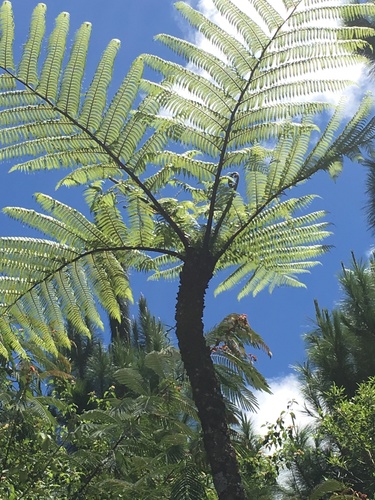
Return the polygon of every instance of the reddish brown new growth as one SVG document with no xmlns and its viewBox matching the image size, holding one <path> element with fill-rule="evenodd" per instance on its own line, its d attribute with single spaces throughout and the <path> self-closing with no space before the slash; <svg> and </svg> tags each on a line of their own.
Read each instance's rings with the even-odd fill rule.
<svg viewBox="0 0 375 500">
<path fill-rule="evenodd" d="M 368 499 L 368 495 L 354 490 L 351 488 L 349 488 L 341 492 L 341 495 L 352 495 L 352 498 L 357 498 L 361 500 L 365 500 Z"/>
<path fill-rule="evenodd" d="M 244 324 L 245 326 L 249 326 L 248 325 L 247 315 L 245 314 L 241 314 L 240 316 L 239 314 L 238 320 L 239 322 Z"/>
</svg>

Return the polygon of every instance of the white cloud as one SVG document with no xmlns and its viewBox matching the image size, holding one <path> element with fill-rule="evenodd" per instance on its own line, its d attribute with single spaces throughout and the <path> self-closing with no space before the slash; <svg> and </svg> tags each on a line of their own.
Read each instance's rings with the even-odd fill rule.
<svg viewBox="0 0 375 500">
<path fill-rule="evenodd" d="M 259 410 L 256 414 L 251 412 L 249 416 L 253 422 L 255 430 L 257 434 L 264 435 L 267 431 L 267 427 L 263 425 L 269 423 L 271 424 L 275 423 L 281 412 L 287 410 L 288 402 L 295 400 L 292 409 L 296 416 L 296 423 L 299 427 L 303 427 L 312 422 L 312 418 L 307 415 L 303 412 L 304 408 L 304 400 L 300 388 L 300 384 L 295 374 L 289 374 L 284 377 L 275 378 L 268 381 L 273 394 L 268 394 L 264 392 L 256 392 L 256 396 L 259 404 Z M 286 420 L 287 425 L 291 424 L 291 420 L 289 416 Z"/>
</svg>

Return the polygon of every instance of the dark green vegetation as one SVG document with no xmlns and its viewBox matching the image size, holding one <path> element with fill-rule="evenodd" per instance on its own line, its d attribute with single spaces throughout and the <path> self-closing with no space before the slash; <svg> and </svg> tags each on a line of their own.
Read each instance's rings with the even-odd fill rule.
<svg viewBox="0 0 375 500">
<path fill-rule="evenodd" d="M 371 96 L 365 97 L 352 117 L 347 118 L 345 98 L 336 106 L 316 96 L 343 90 L 351 83 L 344 79 L 331 79 L 331 72 L 364 61 L 365 40 L 375 34 L 371 28 L 345 25 L 375 14 L 374 4 L 344 5 L 339 1 L 283 0 L 281 13 L 265 0 L 248 1 L 257 15 L 246 15 L 229 0 L 213 0 L 218 13 L 230 26 L 230 33 L 181 1 L 175 5 L 191 26 L 216 47 L 217 56 L 194 44 L 163 34 L 157 38 L 178 55 L 177 62 L 146 54 L 135 60 L 112 100 L 106 102 L 119 40 L 109 42 L 88 89 L 82 87 L 91 28 L 87 22 L 77 31 L 72 48 L 67 52 L 69 17 L 66 12 L 57 17 L 54 30 L 45 38 L 45 4 L 36 6 L 20 62 L 13 62 L 14 23 L 10 1 L 4 1 L 0 11 L 0 144 L 0 159 L 12 161 L 12 170 L 31 171 L 70 167 L 71 171 L 58 185 L 84 187 L 92 219 L 44 194 L 35 196 L 45 214 L 20 208 L 5 208 L 6 213 L 45 234 L 50 239 L 2 238 L 0 260 L 0 351 L 4 361 L 4 383 L 9 393 L 8 420 L 3 474 L 7 474 L 12 443 L 39 442 L 21 431 L 31 424 L 22 416 L 36 410 L 40 418 L 51 421 L 53 437 L 40 438 L 41 446 L 52 447 L 45 469 L 53 467 L 46 489 L 61 488 L 64 467 L 53 462 L 79 456 L 69 475 L 68 497 L 88 496 L 89 488 L 102 488 L 99 498 L 136 495 L 174 498 L 197 498 L 217 494 L 220 500 L 260 498 L 262 488 L 273 488 L 278 462 L 259 454 L 246 420 L 238 414 L 238 405 L 254 404 L 244 384 L 268 389 L 243 348 L 246 344 L 265 347 L 241 316 L 227 319 L 214 343 L 206 342 L 202 320 L 206 290 L 214 275 L 226 271 L 217 293 L 240 284 L 239 298 L 281 285 L 303 286 L 299 279 L 328 248 L 322 243 L 329 234 L 323 212 L 305 212 L 315 196 L 289 197 L 289 191 L 321 170 L 338 176 L 345 157 L 359 161 L 371 146 L 375 133 Z M 175 354 L 160 343 L 149 351 L 150 333 L 143 344 L 127 324 L 124 306 L 131 298 L 127 269 L 154 273 L 154 278 L 179 278 L 179 290 L 175 306 L 175 329 L 183 368 L 176 376 Z M 112 342 L 108 350 L 90 338 L 93 329 L 104 325 L 96 307 L 100 303 L 109 314 L 113 325 Z M 52 379 L 53 400 L 40 398 L 34 377 L 35 370 Z M 23 475 L 31 478 L 24 493 L 30 497 L 42 459 Z M 73 365 L 74 380 L 64 373 L 70 349 L 80 362 Z M 160 74 L 155 82 L 142 78 L 145 65 Z M 243 432 L 233 435 L 231 424 L 242 421 Z M 184 400 L 186 376 L 192 400 Z M 91 383 L 97 396 L 88 397 Z M 215 368 L 216 357 L 225 361 Z M 86 354 L 91 361 L 81 366 Z"/>
</svg>

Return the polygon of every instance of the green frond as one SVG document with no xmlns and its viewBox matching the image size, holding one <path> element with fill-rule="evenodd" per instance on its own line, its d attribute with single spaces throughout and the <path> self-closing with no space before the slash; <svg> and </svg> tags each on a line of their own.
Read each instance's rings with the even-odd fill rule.
<svg viewBox="0 0 375 500">
<path fill-rule="evenodd" d="M 12 144 L 27 141 L 29 138 L 37 135 L 44 138 L 56 136 L 61 133 L 68 133 L 72 132 L 71 124 L 62 122 L 55 119 L 50 120 L 44 120 L 42 125 L 35 123 L 29 123 L 13 127 L 4 128 L 0 130 L 0 140 L 3 145 Z M 23 110 L 25 116 L 29 116 L 27 110 Z"/>
<path fill-rule="evenodd" d="M 203 161 L 192 158 L 188 153 L 178 154 L 172 151 L 165 150 L 153 157 L 153 164 L 163 167 L 158 172 L 151 177 L 144 181 L 146 186 L 156 192 L 158 192 L 160 188 L 165 186 L 167 181 L 174 175 L 182 174 L 187 178 L 192 177 L 200 181 L 205 181 L 212 180 L 216 170 L 215 164 L 211 162 Z"/>
<path fill-rule="evenodd" d="M 17 220 L 23 221 L 21 222 L 40 231 L 60 242 L 80 247 L 87 241 L 97 241 L 101 239 L 103 246 L 106 244 L 102 233 L 98 231 L 94 224 L 90 222 L 81 214 L 77 211 L 45 195 L 39 194 L 36 199 L 44 209 L 52 214 L 57 215 L 57 218 L 41 214 L 35 211 L 16 207 L 8 207 L 3 210 L 6 214 Z"/>
<path fill-rule="evenodd" d="M 156 269 L 152 275 L 148 279 L 152 281 L 159 280 L 159 279 L 174 280 L 178 278 L 182 268 L 182 264 L 176 259 L 170 259 L 165 256 L 158 256 L 152 260 L 153 267 L 152 270 Z M 162 268 L 167 265 L 169 266 L 166 270 Z M 173 264 L 178 263 L 177 266 Z"/>
<path fill-rule="evenodd" d="M 296 29 L 295 28 L 305 24 L 313 24 L 319 21 L 325 22 L 328 20 L 334 21 L 338 19 L 344 19 L 348 21 L 356 21 L 362 17 L 371 17 L 373 14 L 373 4 L 369 3 L 353 4 L 344 4 L 332 5 L 326 6 L 321 4 L 315 5 L 312 1 L 310 4 L 306 3 L 306 7 L 302 9 L 298 9 L 289 20 L 288 27 Z"/>
<path fill-rule="evenodd" d="M 105 328 L 96 306 L 92 288 L 87 278 L 87 272 L 83 261 L 79 260 L 72 264 L 71 281 L 77 304 L 80 304 L 80 309 L 82 312 L 84 318 L 89 318 L 91 323 L 103 330 Z"/>
<path fill-rule="evenodd" d="M 216 289 L 215 294 L 219 293 L 241 283 L 245 282 L 239 295 L 239 299 L 250 293 L 256 294 L 263 288 L 268 286 L 271 292 L 276 286 L 288 284 L 292 286 L 305 286 L 296 278 L 300 274 L 304 274 L 313 266 L 318 264 L 314 259 L 327 251 L 328 247 L 319 243 L 331 234 L 327 229 L 327 223 L 317 222 L 326 214 L 322 211 L 314 212 L 296 217 L 292 215 L 295 211 L 302 208 L 310 203 L 314 197 L 308 196 L 276 203 L 271 207 L 264 210 L 254 218 L 238 242 L 233 243 L 233 248 L 228 251 L 228 264 L 225 263 L 225 257 L 219 264 L 219 268 L 233 267 L 235 264 L 235 269 L 230 274 Z"/>
<path fill-rule="evenodd" d="M 6 91 L 8 92 L 13 91 L 16 87 L 16 83 L 14 78 L 8 74 L 4 73 L 0 75 L 0 91 Z M 1 95 L 0 93 L 0 97 L 1 99 Z"/>
<path fill-rule="evenodd" d="M 70 231 L 65 225 L 53 218 L 39 213 L 33 210 L 21 208 L 22 207 L 5 207 L 3 210 L 4 213 L 16 220 L 20 220 L 26 225 L 30 227 L 43 228 L 43 231 L 54 238 L 60 238 L 65 243 L 67 239 L 71 236 Z"/>
<path fill-rule="evenodd" d="M 69 15 L 67 12 L 63 12 L 56 18 L 55 27 L 49 38 L 46 57 L 42 67 L 40 79 L 37 89 L 38 93 L 44 96 L 45 98 L 54 103 L 57 101 L 57 96 L 59 85 L 62 66 L 65 52 L 67 36 L 69 29 Z"/>
<path fill-rule="evenodd" d="M 5 359 L 9 359 L 11 351 L 17 352 L 21 357 L 26 358 L 27 356 L 25 350 L 22 346 L 18 338 L 19 334 L 18 330 L 14 330 L 5 316 L 4 318 L 3 314 L 0 315 L 0 353 Z M 2 313 L 3 307 L 0 303 L 0 313 Z"/>
<path fill-rule="evenodd" d="M 109 145 L 118 140 L 118 136 L 128 117 L 129 112 L 138 92 L 140 80 L 143 73 L 143 63 L 142 58 L 138 57 L 133 63 L 127 75 L 123 81 L 108 108 L 103 119 L 97 134 L 98 139 L 104 143 Z"/>
<path fill-rule="evenodd" d="M 163 60 L 159 57 L 152 55 L 146 54 L 142 56 L 144 63 L 156 71 L 160 72 L 165 78 L 162 86 L 146 80 L 141 81 L 141 88 L 153 95 L 157 95 L 164 89 L 164 84 L 171 91 L 175 83 L 185 89 L 197 98 L 198 102 L 202 102 L 209 108 L 218 113 L 224 114 L 228 113 L 235 104 L 236 101 L 222 89 L 206 78 L 182 66 L 172 62 Z"/>
<path fill-rule="evenodd" d="M 29 277 L 31 281 L 38 281 L 49 269 L 52 260 L 54 265 L 60 266 L 64 263 L 75 259 L 78 255 L 77 251 L 73 248 L 50 241 L 35 238 L 15 237 L 1 237 L 1 259 L 0 268 L 2 273 L 6 272 L 8 276 L 23 277 L 23 273 L 29 273 Z"/>
<path fill-rule="evenodd" d="M 292 30 L 280 31 L 273 40 L 272 47 L 275 51 L 283 50 L 287 47 L 293 48 L 294 46 L 298 50 L 299 45 L 302 41 L 302 47 L 311 40 L 315 40 L 319 44 L 326 42 L 333 50 L 337 50 L 333 45 L 340 44 L 344 41 L 349 51 L 353 52 L 357 43 L 361 44 L 367 39 L 373 35 L 373 29 L 359 26 L 350 27 L 344 26 L 330 26 L 326 29 L 322 29 L 318 26 L 300 26 L 298 30 Z"/>
<path fill-rule="evenodd" d="M 48 352 L 56 356 L 57 354 L 56 344 L 53 339 L 53 336 L 50 325 L 46 322 L 45 310 L 42 298 L 38 293 L 32 292 L 25 295 L 10 311 L 15 318 L 19 325 L 23 325 L 25 328 L 25 336 L 29 336 L 31 341 L 43 348 Z M 64 342 L 66 347 L 68 342 Z"/>
<path fill-rule="evenodd" d="M 91 222 L 77 210 L 47 195 L 40 193 L 35 193 L 35 199 L 44 210 L 54 216 L 62 222 L 83 240 L 87 242 L 92 241 L 97 245 L 103 245 L 104 248 L 108 242 L 101 232 L 94 223 Z M 40 226 L 38 229 L 43 230 Z"/>
<path fill-rule="evenodd" d="M 219 136 L 223 133 L 228 118 L 225 114 L 216 112 L 210 107 L 197 102 L 193 93 L 191 93 L 191 99 L 179 94 L 178 89 L 174 90 L 165 90 L 161 85 L 153 84 L 147 84 L 143 83 L 143 87 L 148 89 L 151 93 L 157 87 L 164 89 L 158 93 L 157 99 L 161 106 L 166 108 L 180 123 L 188 123 L 196 128 L 204 130 L 213 135 Z M 167 84 L 164 81 L 164 86 Z"/>
<path fill-rule="evenodd" d="M 121 313 L 117 298 L 109 282 L 108 274 L 105 269 L 102 269 L 103 261 L 101 260 L 99 255 L 91 254 L 84 258 L 86 265 L 86 271 L 90 280 L 90 282 L 95 284 L 95 291 L 98 299 L 102 306 L 107 310 L 111 317 L 121 322 Z"/>
<path fill-rule="evenodd" d="M 265 123 L 259 123 L 244 129 L 240 131 L 234 130 L 231 135 L 231 140 L 228 141 L 231 148 L 238 148 L 245 147 L 261 142 L 265 142 L 269 141 L 276 136 L 281 136 L 285 129 L 285 122 L 267 122 Z M 290 127 L 297 128 L 301 127 L 301 125 L 297 123 L 293 123 Z"/>
<path fill-rule="evenodd" d="M 263 120 L 266 121 L 276 122 L 278 120 L 290 120 L 291 117 L 300 116 L 307 114 L 318 115 L 333 108 L 333 105 L 327 102 L 310 102 L 307 101 L 303 102 L 282 102 L 265 105 L 246 108 L 244 111 L 240 110 L 236 115 L 233 125 L 233 130 L 239 130 L 260 122 Z"/>
<path fill-rule="evenodd" d="M 73 187 L 81 185 L 87 185 L 95 181 L 110 178 L 117 178 L 122 176 L 122 172 L 118 167 L 113 164 L 101 164 L 95 164 L 87 165 L 78 168 L 70 173 L 58 182 L 56 186 L 56 189 L 62 186 L 69 187 Z M 72 157 L 72 163 L 74 160 Z"/>
<path fill-rule="evenodd" d="M 0 156 L 1 160 L 7 160 L 28 155 L 35 156 L 44 154 L 45 152 L 51 154 L 50 158 L 54 158 L 53 152 L 59 151 L 57 155 L 58 160 L 61 155 L 60 151 L 70 153 L 70 155 L 75 154 L 71 151 L 83 151 L 89 155 L 92 154 L 96 159 L 97 158 L 106 154 L 99 147 L 94 145 L 90 139 L 80 135 L 74 136 L 65 136 L 45 137 L 24 141 L 17 145 L 14 145 L 3 148 L 0 152 Z M 24 170 L 25 168 L 21 162 L 17 169 Z M 51 167 L 47 162 L 47 168 L 56 168 L 56 165 Z M 92 160 L 88 155 L 88 159 Z M 14 166 L 12 170 L 16 169 Z"/>
<path fill-rule="evenodd" d="M 320 95 L 326 92 L 334 92 L 339 93 L 354 83 L 352 80 L 322 79 L 312 78 L 310 79 L 301 79 L 297 82 L 284 82 L 264 87 L 260 87 L 250 88 L 246 98 L 241 102 L 241 108 L 245 110 L 258 107 L 262 105 L 278 104 L 278 102 L 288 99 L 298 100 L 303 96 Z"/>
<path fill-rule="evenodd" d="M 191 43 L 182 40 L 172 36 L 163 34 L 156 37 L 157 40 L 161 42 L 179 55 L 183 57 L 200 69 L 206 71 L 218 86 L 230 96 L 236 96 L 241 91 L 242 81 L 236 74 L 234 70 L 226 65 L 222 60 L 215 56 L 210 54 Z"/>
<path fill-rule="evenodd" d="M 257 60 L 238 40 L 216 24 L 207 19 L 203 14 L 189 6 L 186 2 L 177 2 L 175 5 L 177 9 L 189 22 L 195 28 L 204 35 L 207 40 L 222 53 L 232 66 L 234 66 L 239 74 L 244 75 L 248 74 L 256 64 Z"/>
<path fill-rule="evenodd" d="M 244 12 L 231 2 L 224 0 L 212 0 L 215 6 L 223 17 L 227 19 L 231 26 L 233 26 L 237 32 L 241 35 L 251 52 L 254 55 L 262 51 L 268 43 L 269 39 L 268 37 L 261 27 L 248 16 L 244 16 Z"/>
<path fill-rule="evenodd" d="M 284 22 L 284 20 L 276 9 L 272 5 L 268 0 L 249 0 L 249 2 L 254 8 L 261 17 L 262 20 L 266 25 L 270 33 L 282 26 Z"/>
<path fill-rule="evenodd" d="M 14 20 L 13 15 L 12 6 L 10 1 L 4 1 L 0 8 L 0 67 L 1 67 L 7 70 L 14 71 L 15 68 L 13 52 L 14 34 Z"/>
<path fill-rule="evenodd" d="M 56 153 L 46 154 L 32 160 L 24 161 L 13 166 L 10 170 L 11 172 L 16 171 L 29 172 L 41 170 L 48 170 L 60 168 L 68 168 L 75 167 L 78 165 L 82 165 L 86 167 L 96 162 L 100 165 L 100 160 L 103 159 L 103 164 L 107 159 L 107 155 L 101 151 L 96 151 L 92 148 L 77 148 L 79 149 L 74 149 Z M 43 147 L 43 144 L 39 144 L 42 151 Z"/>
<path fill-rule="evenodd" d="M 143 117 L 138 114 L 134 114 L 127 122 L 121 131 L 121 135 L 118 139 L 113 148 L 113 153 L 122 160 L 125 165 L 131 159 L 133 166 L 133 170 L 135 164 L 134 157 L 137 147 L 143 138 L 147 128 L 147 124 Z M 141 164 L 141 171 L 144 170 L 145 163 L 144 160 Z M 153 135 L 149 140 L 153 141 Z"/>
<path fill-rule="evenodd" d="M 176 479 L 172 482 L 171 497 L 175 500 L 194 500 L 199 498 L 202 499 L 208 498 L 206 496 L 204 484 L 203 480 L 199 471 L 196 467 L 190 467 L 184 467 L 183 473 L 180 473 Z"/>
<path fill-rule="evenodd" d="M 118 382 L 124 385 L 133 392 L 138 395 L 142 395 L 147 396 L 149 393 L 149 389 L 146 384 L 141 375 L 137 370 L 130 368 L 122 368 L 117 370 L 114 376 Z"/>
<path fill-rule="evenodd" d="M 316 144 L 311 150 L 304 163 L 302 173 L 305 176 L 314 172 L 319 169 L 331 170 L 334 174 L 336 170 L 332 165 L 338 165 L 344 155 L 357 160 L 360 158 L 359 146 L 365 146 L 374 137 L 375 129 L 374 127 L 375 123 L 373 119 L 369 122 L 366 118 L 371 107 L 371 97 L 367 96 L 362 100 L 358 109 L 351 119 L 347 123 L 344 129 L 336 136 L 344 116 L 347 104 L 347 100 L 343 98 L 337 107 L 328 124 Z"/>
<path fill-rule="evenodd" d="M 109 236 L 115 245 L 120 247 L 126 245 L 128 241 L 128 230 L 122 219 L 119 211 L 116 205 L 116 200 L 113 194 L 111 193 L 105 195 L 100 198 L 100 202 L 96 202 L 93 208 L 95 219 L 95 224 L 102 233 Z"/>
<path fill-rule="evenodd" d="M 244 384 L 248 384 L 259 391 L 266 383 L 264 379 L 262 385 L 258 384 L 255 376 L 251 378 L 250 373 L 257 370 L 248 362 L 247 376 L 243 373 L 239 373 L 238 367 L 239 367 L 238 359 L 236 357 L 229 354 L 227 355 L 220 352 L 213 354 L 213 360 L 215 365 L 215 369 L 224 397 L 226 398 L 239 409 L 240 408 L 245 411 L 256 411 L 258 407 L 258 404 L 255 396 L 251 390 Z M 263 378 L 259 373 L 259 379 Z"/>
<path fill-rule="evenodd" d="M 223 142 L 222 138 L 206 133 L 186 124 L 177 124 L 172 120 L 164 117 L 162 120 L 171 125 L 171 139 L 177 139 L 182 144 L 199 150 L 203 153 L 213 158 L 217 157 L 220 151 Z"/>
<path fill-rule="evenodd" d="M 72 47 L 69 60 L 63 74 L 57 102 L 57 107 L 74 118 L 78 115 L 79 108 L 81 100 L 81 86 L 85 68 L 86 66 L 86 59 L 91 32 L 91 23 L 85 22 L 79 29 L 76 34 L 73 46 Z"/>
<path fill-rule="evenodd" d="M 129 227 L 129 245 L 139 245 L 145 247 L 152 246 L 154 240 L 154 236 L 153 232 L 154 226 L 153 218 L 155 214 L 155 208 L 150 205 L 144 198 L 143 193 L 140 193 L 137 189 L 128 195 L 129 205 L 128 204 Z"/>
<path fill-rule="evenodd" d="M 18 328 L 23 328 L 25 341 L 42 347 L 53 354 L 57 354 L 56 345 L 70 346 L 66 330 L 68 323 L 83 335 L 91 335 L 86 321 L 103 329 L 103 324 L 97 308 L 96 297 L 110 315 L 120 320 L 120 313 L 118 299 L 132 300 L 128 279 L 122 265 L 108 249 L 122 243 L 119 239 L 124 227 L 114 206 L 103 204 L 96 214 L 98 220 L 95 225 L 77 211 L 45 195 L 37 194 L 36 199 L 48 215 L 40 214 L 32 210 L 17 208 L 6 208 L 6 213 L 57 240 L 57 242 L 32 238 L 2 238 L 0 256 L 0 306 L 2 317 L 7 314 L 8 322 Z M 9 350 L 14 342 L 11 336 L 12 328 L 4 333 L 5 349 Z M 122 261 L 138 260 L 134 257 L 126 259 Z"/>
<path fill-rule="evenodd" d="M 90 337 L 90 331 L 87 326 L 85 319 L 82 314 L 81 308 L 76 299 L 73 286 L 72 285 L 69 274 L 68 269 L 64 268 L 54 273 L 54 281 L 58 291 L 63 316 L 69 320 L 74 328 L 83 335 Z"/>
<path fill-rule="evenodd" d="M 271 54 L 269 59 L 264 58 L 262 66 L 259 69 L 261 74 L 253 79 L 253 87 L 264 90 L 265 100 L 267 100 L 268 89 L 280 83 L 280 81 L 292 80 L 294 78 L 304 78 L 310 71 L 317 74 L 322 73 L 321 81 L 325 79 L 323 71 L 328 68 L 336 69 L 340 69 L 348 67 L 352 65 L 366 62 L 365 58 L 360 59 L 357 55 L 348 53 L 349 49 L 341 45 L 341 50 L 337 50 L 340 45 L 333 51 L 328 51 L 326 42 L 321 47 L 315 43 L 312 50 L 311 45 L 306 46 L 304 51 L 301 51 L 301 47 L 298 47 L 298 56 L 291 54 L 289 49 L 286 54 Z M 284 63 L 290 58 L 294 58 L 293 62 Z M 281 64 L 277 59 L 281 59 Z M 316 78 L 317 82 L 320 79 Z"/>
<path fill-rule="evenodd" d="M 48 318 L 48 323 L 56 340 L 56 344 L 70 348 L 70 344 L 65 331 L 65 320 L 59 304 L 60 302 L 56 287 L 52 281 L 45 281 L 40 284 L 38 291 L 45 310 L 45 317 Z M 92 321 L 95 323 L 95 314 Z"/>
<path fill-rule="evenodd" d="M 86 410 L 81 417 L 81 422 L 92 422 L 100 424 L 109 424 L 109 425 L 113 424 L 115 425 L 119 423 L 118 418 L 112 415 L 108 411 L 104 411 L 99 409 L 93 410 Z"/>
<path fill-rule="evenodd" d="M 17 75 L 21 80 L 31 86 L 36 87 L 39 81 L 38 74 L 38 58 L 41 50 L 41 46 L 45 32 L 45 23 L 46 5 L 41 3 L 35 8 L 32 15 L 28 39 L 24 47 L 22 58 L 19 65 Z"/>
<path fill-rule="evenodd" d="M 96 131 L 101 122 L 106 104 L 107 90 L 112 78 L 114 61 L 120 47 L 120 41 L 115 39 L 110 42 L 103 55 L 100 61 L 92 82 L 86 95 L 78 121 L 87 129 L 91 131 Z"/>
<path fill-rule="evenodd" d="M 167 373 L 169 373 L 171 369 L 174 365 L 176 361 L 176 356 L 173 357 L 171 351 L 162 352 L 164 351 L 152 351 L 147 353 L 145 357 L 145 366 L 150 369 L 154 371 L 160 378 L 165 378 Z"/>
<path fill-rule="evenodd" d="M 149 163 L 153 161 L 154 156 L 164 149 L 169 139 L 167 132 L 169 127 L 168 123 L 162 121 L 160 124 L 156 125 L 156 129 L 154 133 L 151 137 L 144 141 L 136 152 L 135 148 L 142 138 L 141 134 L 143 134 L 147 129 L 146 123 L 140 123 L 140 126 L 134 127 L 130 120 L 128 123 L 131 126 L 125 128 L 126 133 L 122 134 L 121 139 L 122 143 L 119 153 L 129 164 L 129 167 L 135 174 L 140 175 L 145 171 Z M 135 135 L 130 129 L 131 129 L 137 130 Z M 127 131 L 128 128 L 130 132 L 128 135 Z M 131 146 L 129 149 L 129 143 Z"/>
<path fill-rule="evenodd" d="M 8 126 L 14 126 L 17 131 L 17 127 L 21 128 L 26 125 L 35 122 L 52 121 L 58 119 L 58 113 L 49 106 L 47 105 L 38 103 L 34 98 L 30 98 L 29 94 L 25 92 L 0 93 L 2 108 L 10 107 L 10 109 L 3 109 L 0 112 L 0 117 L 1 123 L 5 130 L 6 131 Z M 3 132 L 5 138 L 7 133 L 8 132 Z M 5 97 L 10 97 L 8 102 Z M 42 125 L 38 127 L 42 130 Z"/>
<path fill-rule="evenodd" d="M 357 111 L 347 123 L 343 131 L 338 136 L 334 143 L 333 148 L 336 153 L 336 157 L 339 153 L 346 155 L 354 161 L 357 161 L 361 159 L 361 154 L 359 150 L 359 146 L 364 145 L 373 140 L 375 135 L 374 120 L 370 120 L 371 127 L 368 127 L 368 121 L 366 118 L 372 107 L 372 95 L 366 95 L 362 100 Z M 345 100 L 343 104 L 345 105 Z"/>
<path fill-rule="evenodd" d="M 279 139 L 279 141 L 272 154 L 267 174 L 267 182 L 264 189 L 264 195 L 268 200 L 276 193 L 280 192 L 282 187 L 294 184 L 298 181 L 298 177 L 304 165 L 304 161 L 310 146 L 311 132 L 317 129 L 307 117 L 298 129 L 294 126 L 285 126 Z"/>
</svg>

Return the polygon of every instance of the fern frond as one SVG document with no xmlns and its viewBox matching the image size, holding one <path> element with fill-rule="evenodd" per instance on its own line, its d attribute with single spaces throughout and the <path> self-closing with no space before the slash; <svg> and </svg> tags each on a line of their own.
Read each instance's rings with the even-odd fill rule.
<svg viewBox="0 0 375 500">
<path fill-rule="evenodd" d="M 81 86 L 86 64 L 86 59 L 91 32 L 91 23 L 84 23 L 77 32 L 75 38 L 68 63 L 64 71 L 57 103 L 57 107 L 74 118 L 77 116 L 81 99 Z"/>
<path fill-rule="evenodd" d="M 207 19 L 204 15 L 197 11 L 187 4 L 183 2 L 177 2 L 175 5 L 177 9 L 189 22 L 195 28 L 203 34 L 223 55 L 236 70 L 240 75 L 247 75 L 257 63 L 257 59 L 234 37 L 229 36 L 227 32 L 214 23 Z"/>
<path fill-rule="evenodd" d="M 244 16 L 244 12 L 231 2 L 227 2 L 226 0 L 212 0 L 219 13 L 229 21 L 229 22 L 241 36 L 253 55 L 254 55 L 262 51 L 268 43 L 268 37 L 260 26 L 252 20 L 250 16 Z"/>
<path fill-rule="evenodd" d="M 13 53 L 14 33 L 14 20 L 13 15 L 12 6 L 10 1 L 4 1 L 0 8 L 0 65 L 1 67 L 14 72 L 15 67 Z"/>
<path fill-rule="evenodd" d="M 108 193 L 100 198 L 100 201 L 97 201 L 92 208 L 95 216 L 95 223 L 99 230 L 104 234 L 111 235 L 111 239 L 116 247 L 126 246 L 128 239 L 128 229 L 122 219 L 119 211 L 116 205 L 116 199 L 112 193 Z"/>
<path fill-rule="evenodd" d="M 164 82 L 169 91 L 173 90 L 174 83 L 181 85 L 181 87 L 186 89 L 196 97 L 198 101 L 203 103 L 209 108 L 218 113 L 224 114 L 230 112 L 231 108 L 235 105 L 235 99 L 227 94 L 224 89 L 222 89 L 206 78 L 190 70 L 170 61 L 166 61 L 154 55 L 146 54 L 142 56 L 144 63 L 156 71 L 160 72 L 165 78 Z M 146 80 L 141 81 L 141 89 L 145 90 L 152 95 L 157 95 L 164 90 L 162 85 Z"/>
<path fill-rule="evenodd" d="M 216 289 L 215 294 L 219 293 L 242 282 L 246 282 L 239 294 L 239 299 L 250 293 L 256 294 L 267 285 L 271 291 L 277 286 L 288 284 L 294 286 L 303 286 L 301 282 L 297 279 L 297 275 L 306 273 L 311 267 L 319 263 L 311 260 L 323 254 L 328 248 L 319 243 L 330 235 L 326 223 L 317 222 L 325 215 L 322 211 L 312 213 L 297 217 L 292 216 L 294 211 L 312 202 L 313 197 L 304 197 L 277 203 L 272 207 L 262 211 L 250 224 L 248 230 L 238 243 L 227 253 L 228 265 L 219 262 L 219 266 L 229 267 L 235 264 L 236 268 Z"/>
<path fill-rule="evenodd" d="M 219 58 L 212 55 L 201 49 L 197 48 L 194 44 L 184 41 L 172 36 L 163 34 L 156 37 L 157 40 L 161 42 L 179 55 L 185 58 L 190 62 L 202 70 L 206 71 L 217 85 L 230 96 L 235 96 L 241 91 L 241 81 L 232 68 L 229 67 L 222 62 Z"/>
<path fill-rule="evenodd" d="M 97 136 L 99 140 L 106 144 L 111 144 L 118 139 L 119 132 L 123 127 L 128 117 L 129 111 L 138 92 L 139 84 L 143 71 L 143 63 L 141 58 L 137 58 L 133 63 L 126 77 L 122 83 L 107 110 L 97 133 Z"/>
<path fill-rule="evenodd" d="M 46 4 L 38 4 L 34 10 L 32 15 L 28 40 L 24 46 L 22 58 L 19 65 L 17 74 L 20 79 L 29 85 L 36 87 L 39 81 L 38 72 L 38 55 L 40 54 L 41 46 L 45 32 L 45 24 Z"/>
<path fill-rule="evenodd" d="M 70 173 L 57 183 L 56 188 L 63 186 L 70 187 L 74 187 L 80 185 L 87 185 L 95 181 L 104 179 L 121 177 L 123 172 L 114 164 L 104 164 L 93 164 L 80 167 Z M 75 159 L 72 156 L 72 165 Z"/>
<path fill-rule="evenodd" d="M 69 29 L 69 15 L 67 12 L 63 12 L 56 18 L 55 27 L 49 38 L 46 58 L 41 71 L 40 81 L 37 90 L 39 94 L 45 96 L 45 98 L 54 103 L 56 103 L 62 65 L 65 51 L 67 37 Z"/>
<path fill-rule="evenodd" d="M 271 33 L 279 28 L 284 24 L 284 20 L 276 9 L 266 0 L 260 0 L 259 2 L 256 0 L 250 0 L 250 3 L 261 17 L 262 21 L 266 24 L 267 28 Z M 294 3 L 293 7 L 297 6 Z"/>
<path fill-rule="evenodd" d="M 88 130 L 93 131 L 97 130 L 102 119 L 106 103 L 107 91 L 112 78 L 114 60 L 120 47 L 120 43 L 119 40 L 112 40 L 106 49 L 101 59 L 89 89 L 86 95 L 78 121 Z"/>
<path fill-rule="evenodd" d="M 102 329 L 103 324 L 97 309 L 97 304 L 93 294 L 93 289 L 99 301 L 113 317 L 120 319 L 119 298 L 132 299 L 126 274 L 122 265 L 108 248 L 115 248 L 119 243 L 120 228 L 125 229 L 118 219 L 117 226 L 112 219 L 108 228 L 108 217 L 115 214 L 114 207 L 108 213 L 103 205 L 97 214 L 98 221 L 97 225 L 89 221 L 77 211 L 47 196 L 39 194 L 35 197 L 48 215 L 40 214 L 34 211 L 17 208 L 4 209 L 11 216 L 43 232 L 58 241 L 39 240 L 32 238 L 2 238 L 0 257 L 0 299 L 1 317 L 6 316 L 9 324 L 25 330 L 25 340 L 41 347 L 52 353 L 57 354 L 56 345 L 70 346 L 66 331 L 67 322 L 83 335 L 91 335 L 87 323 L 88 319 Z M 4 331 L 5 350 L 10 351 L 14 342 L 11 328 Z M 137 257 L 127 258 L 122 261 L 137 262 Z M 113 238 L 108 238 L 103 231 L 113 232 Z"/>
</svg>

